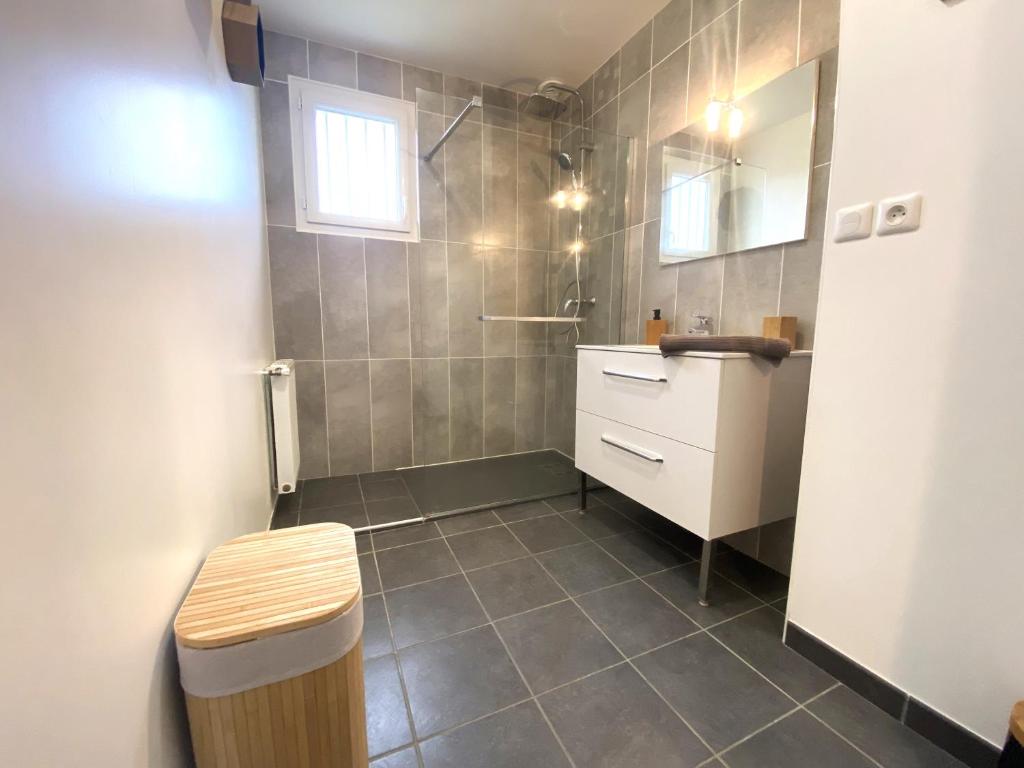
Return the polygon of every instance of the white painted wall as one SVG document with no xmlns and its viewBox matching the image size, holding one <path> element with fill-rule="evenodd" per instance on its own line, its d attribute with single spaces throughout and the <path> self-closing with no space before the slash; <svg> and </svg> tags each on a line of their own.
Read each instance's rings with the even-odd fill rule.
<svg viewBox="0 0 1024 768">
<path fill-rule="evenodd" d="M 225 538 L 266 527 L 270 512 L 263 409 L 257 371 L 273 355 L 255 90 L 228 81 L 222 56 L 218 0 L 87 1 L 5 3 L 0 33 L 0 387 L 0 480 L 4 489 L 0 561 L 0 766 L 180 766 L 188 763 L 168 624 L 205 553 Z"/>
<path fill-rule="evenodd" d="M 918 233 L 837 245 L 826 242 L 789 608 L 790 620 L 991 742 L 1002 741 L 1011 704 L 1024 696 L 1021 565 L 1024 537 L 1024 224 L 1024 156 L 1020 153 L 1024 110 L 1024 63 L 1021 52 L 1024 4 L 1010 0 L 970 0 L 948 5 L 936 0 L 850 0 L 842 4 L 838 117 L 829 216 L 839 207 L 917 189 L 926 195 L 923 225 Z"/>
</svg>

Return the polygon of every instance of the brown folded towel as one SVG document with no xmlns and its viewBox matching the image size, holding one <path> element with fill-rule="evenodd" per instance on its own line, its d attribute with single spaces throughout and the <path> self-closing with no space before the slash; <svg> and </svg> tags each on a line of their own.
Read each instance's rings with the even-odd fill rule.
<svg viewBox="0 0 1024 768">
<path fill-rule="evenodd" d="M 741 352 L 759 355 L 776 362 L 790 355 L 791 347 L 788 340 L 782 339 L 751 336 L 713 336 L 673 335 L 665 334 L 660 337 L 659 347 L 663 357 L 690 351 L 719 352 Z"/>
</svg>

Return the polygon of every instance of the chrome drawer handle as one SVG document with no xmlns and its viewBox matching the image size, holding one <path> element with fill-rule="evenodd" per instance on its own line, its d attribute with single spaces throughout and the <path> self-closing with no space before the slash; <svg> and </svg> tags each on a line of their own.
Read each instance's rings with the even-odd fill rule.
<svg viewBox="0 0 1024 768">
<path fill-rule="evenodd" d="M 644 459 L 653 463 L 664 463 L 664 459 L 661 455 L 635 445 L 617 440 L 603 433 L 600 438 L 602 442 Z"/>
<path fill-rule="evenodd" d="M 667 383 L 668 379 L 664 376 L 657 376 L 653 375 L 620 371 L 604 368 L 602 374 L 608 376 L 660 383 Z"/>
</svg>

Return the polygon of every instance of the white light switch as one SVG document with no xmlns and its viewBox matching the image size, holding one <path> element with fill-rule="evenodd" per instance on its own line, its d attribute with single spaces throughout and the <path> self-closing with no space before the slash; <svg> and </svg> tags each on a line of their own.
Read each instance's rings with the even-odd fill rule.
<svg viewBox="0 0 1024 768">
<path fill-rule="evenodd" d="M 879 236 L 915 231 L 920 227 L 922 203 L 922 197 L 919 192 L 885 199 L 879 202 L 876 231 Z"/>
<path fill-rule="evenodd" d="M 870 236 L 872 228 L 872 222 L 874 215 L 874 205 L 870 203 L 864 203 L 839 209 L 835 215 L 833 240 L 838 243 L 846 241 L 866 238 Z"/>
</svg>

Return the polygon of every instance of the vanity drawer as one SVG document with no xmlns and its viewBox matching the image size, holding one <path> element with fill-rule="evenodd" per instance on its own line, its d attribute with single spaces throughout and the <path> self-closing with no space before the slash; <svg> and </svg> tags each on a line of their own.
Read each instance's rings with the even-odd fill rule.
<svg viewBox="0 0 1024 768">
<path fill-rule="evenodd" d="M 715 450 L 717 419 L 722 360 L 695 357 L 676 357 L 664 358 L 659 354 L 653 354 L 581 349 L 578 353 L 577 392 L 577 408 L 597 415 L 705 449 Z"/>
<path fill-rule="evenodd" d="M 575 463 L 578 469 L 594 477 L 690 531 L 704 538 L 709 536 L 715 454 L 705 450 L 631 427 L 578 409 L 576 421 Z"/>
</svg>

